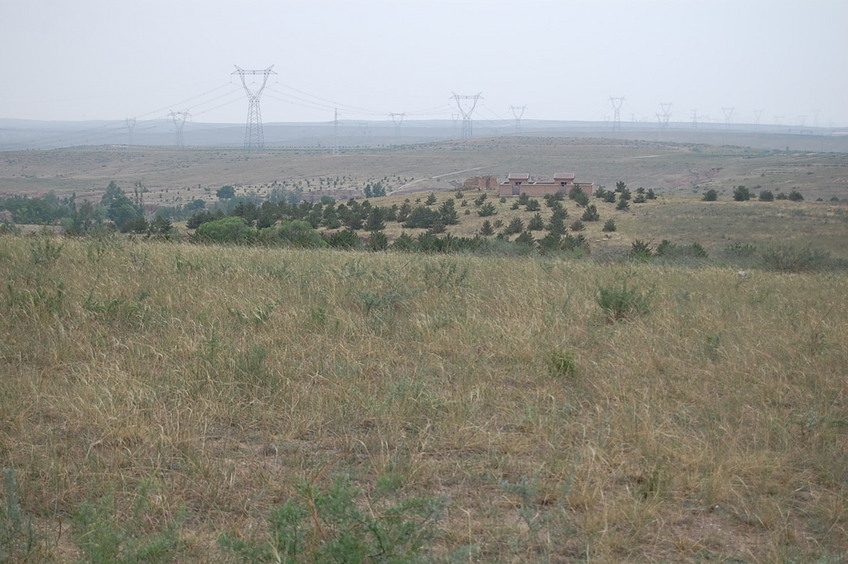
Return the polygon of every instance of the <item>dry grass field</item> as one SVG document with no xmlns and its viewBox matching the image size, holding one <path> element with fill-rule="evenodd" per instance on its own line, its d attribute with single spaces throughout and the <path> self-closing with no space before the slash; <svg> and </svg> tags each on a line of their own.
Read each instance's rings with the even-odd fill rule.
<svg viewBox="0 0 848 564">
<path fill-rule="evenodd" d="M 511 138 L 344 152 L 334 157 L 298 148 L 249 155 L 231 150 L 75 149 L 0 153 L 0 194 L 71 193 L 96 199 L 111 179 L 126 188 L 139 179 L 150 189 L 147 205 L 173 205 L 213 195 L 224 184 L 237 185 L 241 193 L 337 178 L 355 189 L 374 178 L 413 191 L 372 199 L 374 206 L 426 198 L 432 190 L 439 206 L 467 176 L 520 170 L 549 175 L 563 170 L 612 189 L 618 180 L 657 191 L 658 198 L 623 211 L 593 198 L 602 221 L 585 223 L 590 254 L 471 255 L 208 246 L 116 235 L 64 239 L 46 234 L 0 236 L 0 562 L 633 562 L 834 563 L 848 561 L 848 308 L 844 308 L 848 230 L 848 157 L 840 153 L 817 154 L 629 141 Z M 835 258 L 799 272 L 782 271 L 728 254 L 735 242 L 764 249 L 777 244 Z M 639 261 L 623 256 L 635 239 L 704 245 L 710 259 Z M 729 194 L 737 184 L 805 195 L 805 201 L 733 202 Z M 471 236 L 483 225 L 470 190 L 455 202 L 460 221 L 450 232 Z M 534 215 L 488 194 L 503 224 Z M 720 192 L 719 202 L 702 202 L 699 194 L 711 187 Z M 569 224 L 583 211 L 568 199 Z M 617 232 L 601 233 L 606 219 L 615 219 Z M 394 239 L 403 229 L 391 222 L 385 232 Z"/>
<path fill-rule="evenodd" d="M 270 551 L 269 514 L 295 499 L 312 509 L 300 519 L 305 546 L 314 547 L 344 533 L 366 535 L 331 519 L 339 508 L 314 500 L 340 476 L 347 476 L 361 493 L 351 502 L 376 519 L 383 518 L 379 496 L 437 500 L 441 511 L 408 519 L 428 532 L 419 558 L 454 562 L 839 562 L 848 557 L 848 412 L 844 381 L 848 357 L 847 279 L 841 271 L 797 274 L 620 262 L 606 264 L 549 257 L 511 258 L 226 248 L 115 239 L 75 240 L 7 236 L 0 238 L 1 326 L 0 445 L 6 470 L 2 551 L 27 561 L 237 561 L 236 554 L 218 540 L 225 534 Z M 635 308 L 616 321 L 599 304 L 599 291 L 630 292 Z"/>
</svg>

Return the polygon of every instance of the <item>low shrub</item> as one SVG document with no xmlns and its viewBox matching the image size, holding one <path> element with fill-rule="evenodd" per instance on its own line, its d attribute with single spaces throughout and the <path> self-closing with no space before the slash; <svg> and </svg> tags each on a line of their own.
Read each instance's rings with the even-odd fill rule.
<svg viewBox="0 0 848 564">
<path fill-rule="evenodd" d="M 649 296 L 635 288 L 630 287 L 625 279 L 620 285 L 612 286 L 600 286 L 596 300 L 597 303 L 611 321 L 616 321 L 630 318 L 636 315 L 649 312 Z"/>
<path fill-rule="evenodd" d="M 266 540 L 249 539 L 245 540 L 226 533 L 218 540 L 221 546 L 248 562 L 425 562 L 426 547 L 435 536 L 434 524 L 440 519 L 443 505 L 439 500 L 424 498 L 394 500 L 400 482 L 396 479 L 380 479 L 366 506 L 359 502 L 364 497 L 361 491 L 353 486 L 349 477 L 337 477 L 326 489 L 309 482 L 302 482 L 296 489 L 296 496 L 272 512 L 268 520 L 271 537 Z"/>
</svg>

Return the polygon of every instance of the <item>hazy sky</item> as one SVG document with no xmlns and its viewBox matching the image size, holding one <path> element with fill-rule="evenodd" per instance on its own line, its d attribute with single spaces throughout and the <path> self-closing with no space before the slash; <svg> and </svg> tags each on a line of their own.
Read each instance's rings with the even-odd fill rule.
<svg viewBox="0 0 848 564">
<path fill-rule="evenodd" d="M 848 126 L 848 0 L 641 0 L 637 1 L 449 0 L 0 0 L 0 118 L 59 120 L 164 118 L 172 111 L 188 111 L 195 122 L 245 122 L 249 104 L 233 65 L 252 70 L 275 66 L 261 99 L 262 121 L 330 121 L 337 106 L 340 119 L 387 120 L 389 113 L 407 113 L 407 119 L 451 118 L 459 112 L 451 94 L 483 96 L 471 117 L 482 120 L 513 119 L 512 107 L 526 106 L 525 119 L 612 120 L 611 97 L 624 97 L 620 119 L 656 122 L 662 103 L 670 103 L 670 121 L 690 122 L 696 110 L 698 122 L 724 122 L 730 110 L 733 123 L 764 123 Z"/>
</svg>

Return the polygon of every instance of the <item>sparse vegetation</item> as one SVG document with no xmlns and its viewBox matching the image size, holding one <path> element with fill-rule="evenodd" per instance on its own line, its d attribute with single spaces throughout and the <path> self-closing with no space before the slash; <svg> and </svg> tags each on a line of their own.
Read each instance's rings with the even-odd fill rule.
<svg viewBox="0 0 848 564">
<path fill-rule="evenodd" d="M 846 559 L 845 408 L 842 404 L 848 313 L 838 306 L 846 293 L 845 205 L 814 200 L 833 195 L 807 181 L 839 166 L 839 156 L 805 157 L 805 174 L 779 178 L 766 167 L 756 181 L 736 168 L 737 148 L 722 147 L 719 173 L 702 164 L 709 147 L 681 148 L 693 176 L 680 187 L 664 183 L 676 157 L 658 154 L 657 147 L 617 142 L 606 151 L 643 155 L 645 170 L 661 161 L 661 202 L 636 188 L 628 213 L 614 208 L 621 191 L 599 193 L 578 215 L 585 229 L 569 233 L 562 200 L 548 197 L 536 212 L 484 191 L 458 200 L 452 178 L 427 207 L 427 183 L 415 194 L 390 194 L 405 178 L 382 173 L 310 174 L 261 188 L 239 183 L 237 197 L 214 202 L 215 189 L 186 181 L 174 209 L 190 204 L 194 245 L 181 242 L 188 229 L 169 212 L 158 218 L 145 202 L 147 230 L 121 236 L 97 195 L 77 201 L 54 196 L 53 207 L 16 201 L 4 216 L 51 217 L 35 236 L 27 226 L 0 231 L 0 422 L 0 442 L 6 478 L 0 499 L 0 562 L 160 561 L 193 562 L 276 561 L 605 562 L 836 562 Z M 697 182 L 716 187 L 745 183 L 803 191 L 807 200 L 759 202 L 703 204 Z M 403 225 L 419 206 L 433 213 L 430 228 Z M 620 161 L 607 158 L 606 180 L 629 176 Z M 337 186 L 356 188 L 356 197 L 308 194 Z M 467 200 L 467 211 L 492 204 L 492 216 L 451 214 Z M 461 170 L 478 148 L 446 154 Z M 159 181 L 126 197 L 159 198 Z M 793 157 L 747 153 L 743 157 L 759 164 Z M 540 146 L 563 150 L 556 140 L 508 140 Z M 262 170 L 264 156 L 252 156 L 243 171 Z M 332 162 L 350 166 L 367 159 L 342 155 Z M 593 206 L 604 222 L 585 218 Z M 523 229 L 505 236 L 517 218 Z M 61 224 L 73 237 L 56 237 Z M 374 196 L 377 183 L 390 195 Z M 371 199 L 359 199 L 369 183 Z"/>
</svg>

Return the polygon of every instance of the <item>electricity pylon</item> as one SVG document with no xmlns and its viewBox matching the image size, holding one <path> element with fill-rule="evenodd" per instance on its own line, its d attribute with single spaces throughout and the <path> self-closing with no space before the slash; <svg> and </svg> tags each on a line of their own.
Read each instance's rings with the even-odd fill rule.
<svg viewBox="0 0 848 564">
<path fill-rule="evenodd" d="M 671 113 L 671 109 L 672 103 L 668 102 L 666 103 L 660 103 L 660 105 L 662 112 L 660 120 L 660 124 L 663 129 L 667 128 L 669 121 Z"/>
<path fill-rule="evenodd" d="M 613 131 L 621 131 L 620 110 L 622 105 L 625 98 L 623 97 L 610 97 L 609 99 L 612 105 L 614 110 L 613 127 Z"/>
<path fill-rule="evenodd" d="M 244 148 L 248 151 L 254 148 L 264 148 L 264 135 L 261 116 L 260 105 L 260 99 L 270 74 L 276 74 L 273 70 L 273 65 L 265 69 L 259 70 L 249 70 L 243 69 L 235 65 L 236 69 L 232 74 L 238 74 L 248 98 L 248 113 L 245 134 Z M 257 86 L 253 84 L 249 85 L 244 76 L 254 76 L 256 75 L 262 75 L 261 85 Z"/>
<path fill-rule="evenodd" d="M 390 113 L 389 115 L 393 123 L 394 127 L 394 135 L 396 142 L 400 137 L 400 129 L 403 121 L 406 115 L 405 113 Z"/>
<path fill-rule="evenodd" d="M 181 148 L 184 144 L 183 137 L 183 128 L 186 121 L 190 116 L 188 110 L 181 112 L 175 112 L 172 110 L 169 115 L 173 121 L 176 131 L 175 145 Z"/>
<path fill-rule="evenodd" d="M 519 132 L 521 128 L 521 120 L 525 111 L 526 111 L 526 106 L 509 106 L 512 112 L 515 120 L 515 131 Z"/>
<path fill-rule="evenodd" d="M 126 126 L 128 130 L 128 145 L 133 145 L 133 131 L 136 125 L 136 118 L 126 118 Z"/>
<path fill-rule="evenodd" d="M 460 113 L 462 116 L 462 126 L 461 139 L 470 139 L 472 136 L 472 124 L 471 115 L 481 97 L 480 93 L 473 95 L 459 95 L 454 92 L 453 98 L 456 102 Z M 463 105 L 463 101 L 465 101 L 466 105 Z"/>
</svg>

